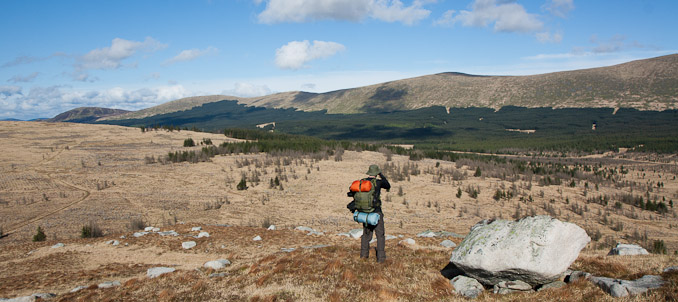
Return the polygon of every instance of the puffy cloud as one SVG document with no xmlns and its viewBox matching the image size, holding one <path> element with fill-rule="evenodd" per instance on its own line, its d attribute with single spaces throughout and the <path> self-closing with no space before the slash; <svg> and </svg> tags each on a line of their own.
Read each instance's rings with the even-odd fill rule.
<svg viewBox="0 0 678 302">
<path fill-rule="evenodd" d="M 24 76 L 16 75 L 8 80 L 8 82 L 17 83 L 28 82 L 32 82 L 39 74 L 38 72 L 34 72 L 27 76 Z"/>
<path fill-rule="evenodd" d="M 230 90 L 226 90 L 221 93 L 226 95 L 230 95 L 242 97 L 254 97 L 268 95 L 272 93 L 272 90 L 266 85 L 260 85 L 245 83 L 238 83 L 240 82 L 234 84 L 234 88 Z"/>
<path fill-rule="evenodd" d="M 558 17 L 565 18 L 570 11 L 574 10 L 575 6 L 574 5 L 573 0 L 550 0 L 542 7 L 548 11 L 552 14 Z"/>
<path fill-rule="evenodd" d="M 410 6 L 406 6 L 399 0 L 267 0 L 265 10 L 259 14 L 258 18 L 260 22 L 269 24 L 287 22 L 303 22 L 321 20 L 336 20 L 359 21 L 370 17 L 379 20 L 389 22 L 401 22 L 405 24 L 410 25 L 428 17 L 431 11 L 423 8 L 424 5 L 430 2 L 436 2 L 433 0 L 414 0 Z M 255 0 L 255 4 L 262 1 Z"/>
<path fill-rule="evenodd" d="M 543 32 L 539 32 L 541 33 L 536 33 L 535 35 L 538 41 L 542 43 L 560 43 L 562 40 L 562 33 L 556 32 L 558 33 Z"/>
<path fill-rule="evenodd" d="M 78 69 L 116 69 L 120 67 L 123 60 L 132 56 L 137 52 L 141 50 L 152 52 L 168 47 L 167 46 L 150 37 L 148 37 L 143 41 L 134 41 L 117 38 L 112 40 L 111 46 L 102 48 L 95 49 L 78 58 L 78 62 L 76 65 Z"/>
<path fill-rule="evenodd" d="M 492 0 L 475 0 L 471 6 L 471 10 L 463 10 L 453 17 L 449 11 L 440 19 L 435 23 L 444 24 L 454 24 L 458 22 L 467 27 L 487 27 L 494 22 L 494 30 L 500 32 L 533 32 L 539 30 L 543 27 L 543 23 L 539 20 L 537 15 L 528 13 L 522 5 L 510 1 Z"/>
<path fill-rule="evenodd" d="M 200 57 L 217 53 L 218 49 L 211 46 L 203 50 L 201 50 L 196 48 L 182 51 L 174 57 L 164 62 L 165 65 L 170 65 L 178 62 L 189 61 L 193 60 Z"/>
<path fill-rule="evenodd" d="M 292 41 L 281 47 L 276 50 L 275 62 L 278 67 L 284 69 L 298 69 L 303 67 L 305 63 L 316 59 L 329 57 L 337 53 L 337 52 L 345 50 L 345 46 L 335 42 L 315 41 L 311 44 L 307 39 L 303 41 Z"/>
<path fill-rule="evenodd" d="M 20 88 L 13 86 L 0 86 L 0 112 L 6 112 L 1 117 L 12 117 L 22 119 L 30 119 L 38 117 L 52 117 L 58 114 L 74 108 L 86 106 L 116 108 L 131 110 L 137 110 L 157 105 L 169 101 L 193 95 L 181 85 L 163 86 L 133 90 L 124 89 L 119 87 L 100 91 L 84 91 L 71 89 L 64 86 L 34 87 L 25 95 L 21 94 Z"/>
</svg>

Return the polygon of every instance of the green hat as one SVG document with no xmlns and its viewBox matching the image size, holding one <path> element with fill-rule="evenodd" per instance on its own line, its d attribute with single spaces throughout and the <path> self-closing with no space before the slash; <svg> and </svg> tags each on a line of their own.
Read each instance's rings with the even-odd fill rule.
<svg viewBox="0 0 678 302">
<path fill-rule="evenodd" d="M 371 176 L 375 176 L 381 173 L 380 169 L 379 169 L 378 165 L 370 165 L 368 170 L 366 174 Z"/>
</svg>

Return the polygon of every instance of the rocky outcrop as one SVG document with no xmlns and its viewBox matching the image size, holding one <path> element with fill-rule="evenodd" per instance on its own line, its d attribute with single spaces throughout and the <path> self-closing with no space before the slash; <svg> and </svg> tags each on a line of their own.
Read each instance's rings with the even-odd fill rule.
<svg viewBox="0 0 678 302">
<path fill-rule="evenodd" d="M 528 217 L 516 222 L 504 220 L 484 221 L 472 227 L 471 231 L 453 252 L 450 261 L 468 276 L 476 279 L 485 285 L 492 286 L 506 280 L 518 280 L 523 281 L 533 286 L 550 283 L 558 279 L 567 269 L 578 256 L 580 251 L 590 242 L 590 238 L 583 229 L 571 223 L 562 222 L 548 216 Z"/>
<path fill-rule="evenodd" d="M 591 277 L 590 281 L 598 286 L 606 292 L 615 297 L 623 297 L 631 295 L 635 295 L 644 293 L 651 289 L 657 288 L 661 287 L 664 283 L 663 279 L 659 276 L 651 275 L 646 275 L 641 278 L 632 281 L 616 279 L 604 277 Z"/>
<path fill-rule="evenodd" d="M 649 253 L 648 251 L 640 246 L 633 244 L 626 244 L 618 243 L 615 247 L 611 249 L 608 255 L 648 255 Z"/>
</svg>

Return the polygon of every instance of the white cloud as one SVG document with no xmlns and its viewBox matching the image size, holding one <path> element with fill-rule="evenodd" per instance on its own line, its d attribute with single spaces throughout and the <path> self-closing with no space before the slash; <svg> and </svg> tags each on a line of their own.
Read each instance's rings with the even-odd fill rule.
<svg viewBox="0 0 678 302">
<path fill-rule="evenodd" d="M 167 46 L 150 37 L 148 37 L 143 41 L 134 41 L 117 38 L 113 39 L 110 47 L 99 48 L 91 51 L 79 58 L 77 65 L 79 69 L 116 69 L 120 67 L 123 60 L 129 58 L 137 52 L 141 50 L 152 52 L 168 47 Z"/>
<path fill-rule="evenodd" d="M 178 62 L 189 61 L 196 59 L 200 57 L 217 53 L 218 49 L 211 46 L 203 50 L 201 50 L 196 48 L 182 51 L 174 57 L 164 62 L 165 65 L 170 65 Z"/>
<path fill-rule="evenodd" d="M 94 90 L 86 91 L 76 90 L 65 86 L 34 87 L 25 95 L 21 94 L 20 88 L 13 86 L 0 86 L 0 112 L 6 112 L 1 117 L 12 117 L 22 119 L 30 119 L 38 117 L 52 117 L 58 114 L 74 108 L 86 106 L 113 108 L 132 110 L 137 110 L 157 105 L 169 101 L 193 95 L 181 85 L 172 86 L 163 86 L 133 90 L 124 89 L 119 87 L 98 91 Z"/>
<path fill-rule="evenodd" d="M 27 76 L 24 76 L 16 75 L 9 79 L 8 82 L 16 83 L 20 83 L 31 82 L 39 75 L 39 72 L 34 72 Z"/>
<path fill-rule="evenodd" d="M 562 33 L 558 32 L 551 34 L 553 33 L 547 32 L 540 32 L 535 34 L 536 37 L 539 42 L 544 43 L 560 43 L 562 40 Z"/>
<path fill-rule="evenodd" d="M 400 22 L 411 25 L 429 16 L 430 12 L 422 6 L 436 0 L 414 0 L 410 6 L 406 6 L 399 0 L 266 0 L 266 9 L 258 15 L 259 22 L 269 24 L 288 22 L 304 22 L 320 20 L 336 20 L 357 21 L 364 20 L 368 17 L 387 22 Z M 257 4 L 263 1 L 255 0 Z"/>
<path fill-rule="evenodd" d="M 574 5 L 573 0 L 550 0 L 542 7 L 546 10 L 557 17 L 566 18 L 568 13 L 573 10 L 574 10 L 575 6 Z"/>
<path fill-rule="evenodd" d="M 276 50 L 275 62 L 278 67 L 284 69 L 298 69 L 304 67 L 304 64 L 310 61 L 317 59 L 329 57 L 337 53 L 337 52 L 345 50 L 345 46 L 335 42 L 315 41 L 311 44 L 307 39 L 303 41 L 292 41 L 281 47 Z"/>
<path fill-rule="evenodd" d="M 434 20 L 434 25 L 445 26 L 453 26 L 455 22 L 454 19 L 455 10 L 448 10 L 443 14 L 441 18 L 435 21 Z"/>
<path fill-rule="evenodd" d="M 255 84 L 245 83 L 236 82 L 233 89 L 223 91 L 222 94 L 235 96 L 242 97 L 255 97 L 267 95 L 273 93 L 271 89 L 266 85 L 259 85 Z"/>
<path fill-rule="evenodd" d="M 471 10 L 462 10 L 455 16 L 444 15 L 442 19 L 438 20 L 438 23 L 460 23 L 464 26 L 471 27 L 486 27 L 494 23 L 494 30 L 498 32 L 534 32 L 539 30 L 543 27 L 543 23 L 539 20 L 537 15 L 528 13 L 523 6 L 512 1 L 492 0 L 475 0 L 471 6 Z"/>
</svg>

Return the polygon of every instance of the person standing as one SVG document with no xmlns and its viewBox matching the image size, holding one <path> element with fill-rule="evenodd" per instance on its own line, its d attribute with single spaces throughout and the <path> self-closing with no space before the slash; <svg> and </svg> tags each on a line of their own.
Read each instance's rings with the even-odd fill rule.
<svg viewBox="0 0 678 302">
<path fill-rule="evenodd" d="M 373 203 L 374 211 L 371 213 L 378 213 L 380 217 L 376 225 L 371 225 L 367 223 L 363 223 L 363 233 L 361 239 L 361 244 L 360 257 L 366 259 L 369 257 L 370 241 L 372 240 L 373 234 L 376 235 L 377 242 L 376 253 L 377 262 L 381 263 L 386 260 L 385 247 L 385 240 L 384 215 L 382 209 L 382 205 L 380 197 L 381 189 L 390 190 L 391 186 L 386 177 L 382 174 L 378 165 L 370 165 L 367 172 L 368 177 L 366 179 L 375 184 L 373 196 Z M 351 197 L 353 192 L 349 192 L 349 196 Z M 349 210 L 353 207 L 349 204 Z M 352 211 L 356 210 L 354 205 Z"/>
</svg>

